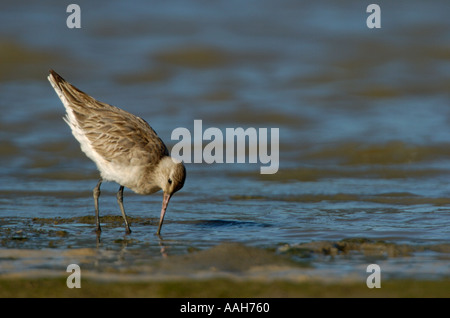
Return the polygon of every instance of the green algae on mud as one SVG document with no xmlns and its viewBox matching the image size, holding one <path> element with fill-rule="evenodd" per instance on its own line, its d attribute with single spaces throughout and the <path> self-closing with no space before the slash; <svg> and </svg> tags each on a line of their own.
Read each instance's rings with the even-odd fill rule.
<svg viewBox="0 0 450 318">
<path fill-rule="evenodd" d="M 234 195 L 230 197 L 230 199 L 240 201 L 248 200 L 269 201 L 300 202 L 316 203 L 324 201 L 331 202 L 364 202 L 397 205 L 413 205 L 428 204 L 434 206 L 445 206 L 450 204 L 450 198 L 446 197 L 438 197 L 432 198 L 419 196 L 412 193 L 404 192 L 390 192 L 388 193 L 384 193 L 369 195 L 365 195 L 350 193 L 322 194 L 306 194 L 281 196 L 241 195 Z"/>
<path fill-rule="evenodd" d="M 209 47 L 202 47 L 199 46 L 195 47 L 190 47 L 178 48 L 158 53 L 154 57 L 158 62 L 174 65 L 198 69 L 215 67 L 219 67 L 224 65 L 228 62 L 229 58 L 227 54 L 223 51 L 215 48 Z"/>
<path fill-rule="evenodd" d="M 315 182 L 323 180 L 351 178 L 362 180 L 403 180 L 441 177 L 449 175 L 449 170 L 432 164 L 439 161 L 446 162 L 450 157 L 449 145 L 445 143 L 437 143 L 429 145 L 423 145 L 398 141 L 392 141 L 384 143 L 369 144 L 365 142 L 346 142 L 330 145 L 326 145 L 318 149 L 316 145 L 302 145 L 303 154 L 297 156 L 297 160 L 303 163 L 303 166 L 287 167 L 281 167 L 276 174 L 255 174 L 251 172 L 237 172 L 233 174 L 237 177 L 249 177 L 264 181 L 281 182 Z"/>
<path fill-rule="evenodd" d="M 40 79 L 44 70 L 48 64 L 53 63 L 60 60 L 60 56 L 53 51 L 45 51 L 33 49 L 25 46 L 15 41 L 5 40 L 0 40 L 0 68 L 2 71 L 0 74 L 0 82 L 9 81 L 13 79 L 16 80 L 31 79 Z"/>
<path fill-rule="evenodd" d="M 31 220 L 35 223 L 42 224 L 57 224 L 76 223 L 95 224 L 95 216 L 89 215 L 90 216 L 85 216 L 64 218 L 60 217 L 48 218 L 43 218 L 35 217 Z M 123 222 L 123 217 L 119 215 L 103 215 L 105 216 L 100 216 L 100 220 L 103 222 Z M 152 223 L 153 218 L 136 217 L 127 216 L 130 222 L 141 223 Z"/>
<path fill-rule="evenodd" d="M 393 165 L 408 164 L 434 160 L 437 158 L 448 159 L 450 156 L 449 145 L 446 143 L 441 143 L 421 145 L 397 140 L 393 140 L 384 143 L 370 144 L 359 142 L 345 142 L 330 146 L 316 151 L 307 152 L 301 158 L 305 160 L 311 159 L 314 160 L 327 160 L 331 159 L 338 160 L 340 164 L 345 166 L 368 165 Z"/>
<path fill-rule="evenodd" d="M 297 181 L 306 182 L 313 182 L 326 179 L 355 178 L 356 179 L 388 179 L 386 180 L 421 178 L 440 176 L 448 174 L 447 170 L 432 168 L 419 168 L 411 167 L 411 168 L 387 166 L 374 165 L 361 168 L 344 167 L 330 168 L 301 167 L 291 168 L 282 168 L 275 174 L 261 174 L 257 175 L 250 172 L 237 172 L 233 174 L 236 176 L 257 178 L 264 181 L 287 182 L 293 182 Z"/>
<path fill-rule="evenodd" d="M 42 225 L 46 224 L 51 225 L 70 224 L 74 223 L 81 224 L 95 224 L 95 216 L 91 215 L 84 216 L 64 218 L 60 217 L 48 218 L 42 218 L 34 217 L 32 220 L 33 223 Z M 100 217 L 100 221 L 102 224 L 102 226 L 115 227 L 119 227 L 123 226 L 123 217 L 119 215 L 105 215 Z M 128 216 L 127 217 L 129 224 L 152 225 L 156 225 L 158 221 L 157 218 L 138 217 Z"/>
<path fill-rule="evenodd" d="M 450 244 L 444 244 L 417 245 L 403 244 L 396 244 L 380 240 L 373 240 L 365 238 L 351 238 L 338 241 L 314 241 L 306 243 L 294 244 L 293 245 L 285 244 L 278 247 L 278 251 L 283 254 L 293 255 L 308 256 L 312 254 L 332 255 L 333 256 L 360 253 L 366 256 L 402 257 L 409 256 L 417 252 L 431 251 L 448 255 L 450 254 Z"/>
<path fill-rule="evenodd" d="M 369 289 L 364 282 L 336 282 L 330 283 L 311 281 L 300 282 L 276 281 L 266 282 L 254 280 L 209 279 L 201 280 L 192 280 L 186 279 L 162 281 L 134 282 L 104 282 L 91 279 L 82 279 L 81 288 L 69 289 L 66 285 L 66 277 L 58 278 L 32 279 L 22 279 L 0 278 L 0 297 L 31 297 L 35 298 L 56 297 L 134 297 L 170 297 L 174 298 L 183 297 L 224 298 L 257 297 L 280 298 L 303 297 L 403 297 L 449 297 L 450 280 L 433 281 L 419 280 L 393 280 L 383 281 L 381 288 Z"/>
</svg>

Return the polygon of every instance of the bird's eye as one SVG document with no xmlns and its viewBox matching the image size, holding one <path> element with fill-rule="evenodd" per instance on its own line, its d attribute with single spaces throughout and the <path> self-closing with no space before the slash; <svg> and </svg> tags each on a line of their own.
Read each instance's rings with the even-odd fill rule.
<svg viewBox="0 0 450 318">
<path fill-rule="evenodd" d="M 168 180 L 169 185 L 170 184 L 172 184 L 172 179 L 170 177 Z"/>
</svg>

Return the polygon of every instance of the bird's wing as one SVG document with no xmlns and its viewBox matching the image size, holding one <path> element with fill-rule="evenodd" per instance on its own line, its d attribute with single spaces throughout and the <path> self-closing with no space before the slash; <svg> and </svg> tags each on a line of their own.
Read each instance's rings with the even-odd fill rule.
<svg viewBox="0 0 450 318">
<path fill-rule="evenodd" d="M 149 163 L 155 163 L 159 161 L 161 157 L 168 155 L 168 149 L 156 133 L 145 120 L 119 108 L 96 100 L 92 97 L 86 94 L 67 82 L 54 71 L 50 71 L 49 80 L 66 108 L 67 112 L 66 120 L 71 127 L 76 126 L 78 131 L 82 132 L 89 142 L 92 149 L 106 160 L 113 163 L 122 164 L 145 165 Z"/>
</svg>

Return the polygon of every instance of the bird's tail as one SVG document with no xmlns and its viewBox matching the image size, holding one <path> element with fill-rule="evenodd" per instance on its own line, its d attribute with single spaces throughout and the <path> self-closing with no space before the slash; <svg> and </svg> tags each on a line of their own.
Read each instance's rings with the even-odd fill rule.
<svg viewBox="0 0 450 318">
<path fill-rule="evenodd" d="M 91 105 L 95 100 L 91 97 L 69 83 L 65 80 L 57 73 L 53 70 L 50 69 L 48 79 L 58 96 L 66 108 L 86 107 L 87 105 Z"/>
</svg>

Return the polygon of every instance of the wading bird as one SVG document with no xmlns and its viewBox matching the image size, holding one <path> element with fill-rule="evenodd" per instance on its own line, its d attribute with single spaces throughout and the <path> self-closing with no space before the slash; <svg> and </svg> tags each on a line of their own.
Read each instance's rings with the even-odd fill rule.
<svg viewBox="0 0 450 318">
<path fill-rule="evenodd" d="M 66 81 L 54 71 L 50 69 L 49 81 L 66 109 L 66 115 L 64 119 L 71 129 L 72 133 L 80 144 L 82 150 L 96 165 L 100 173 L 100 178 L 93 191 L 96 221 L 96 232 L 101 233 L 98 201 L 100 194 L 100 187 L 103 181 L 114 181 L 120 185 L 117 195 L 117 199 L 125 224 L 126 234 L 131 233 L 123 203 L 123 194 L 124 186 L 139 194 L 148 195 L 163 189 L 163 199 L 162 206 L 157 234 L 160 234 L 167 206 L 172 195 L 183 187 L 185 181 L 186 171 L 183 163 L 169 156 L 168 149 L 156 133 L 145 120 L 119 108 L 99 101 L 81 91 Z"/>
</svg>

